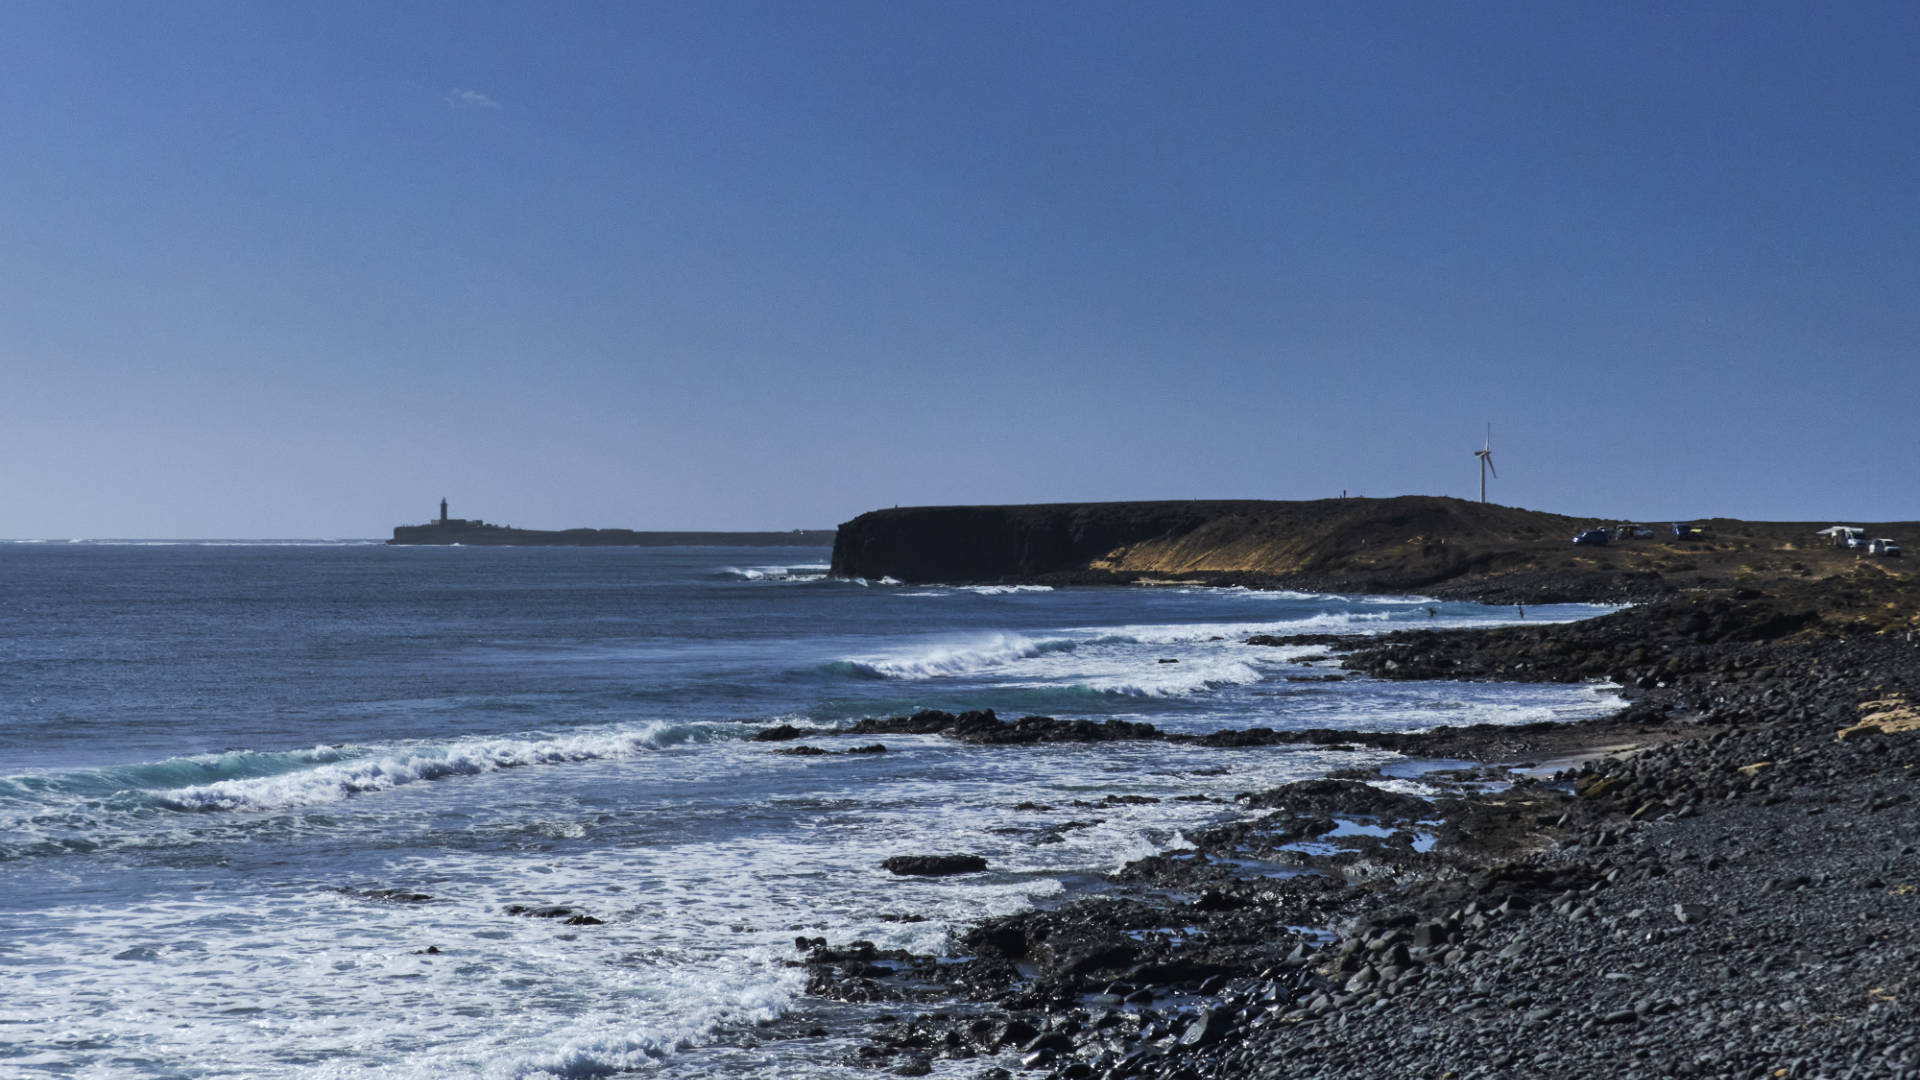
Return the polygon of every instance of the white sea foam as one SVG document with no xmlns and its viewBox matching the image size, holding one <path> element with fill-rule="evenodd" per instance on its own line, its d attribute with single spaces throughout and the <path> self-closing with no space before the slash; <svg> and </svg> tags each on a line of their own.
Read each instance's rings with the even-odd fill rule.
<svg viewBox="0 0 1920 1080">
<path fill-rule="evenodd" d="M 816 582 L 826 579 L 829 567 L 824 564 L 797 564 L 748 567 L 725 566 L 716 571 L 721 576 L 759 582 Z"/>
<path fill-rule="evenodd" d="M 91 908 L 42 905 L 36 917 L 76 931 L 22 938 L 12 959 L 61 973 L 0 1000 L 0 1022 L 32 1017 L 22 1050 L 64 1039 L 139 1040 L 146 1054 L 201 1073 L 295 1077 L 317 1058 L 331 1077 L 478 1075 L 526 1080 L 646 1069 L 688 1080 L 728 1075 L 702 1048 L 785 1013 L 799 992 L 805 973 L 785 966 L 795 933 L 943 953 L 950 928 L 975 918 L 1019 911 L 1060 890 L 1059 875 L 1089 873 L 1186 842 L 1181 834 L 1221 814 L 1219 803 L 1104 804 L 1103 795 L 1228 794 L 1321 772 L 1330 756 L 1318 751 L 1248 755 L 1169 745 L 1108 748 L 1091 771 L 1085 754 L 1017 754 L 969 780 L 966 798 L 955 799 L 952 775 L 978 752 L 930 738 L 891 738 L 889 760 L 777 757 L 747 742 L 719 743 L 638 771 L 611 760 L 595 768 L 600 778 L 648 776 L 704 798 L 677 806 L 673 817 L 744 824 L 718 836 L 668 825 L 652 803 L 583 822 L 594 844 L 477 844 L 471 823 L 455 832 L 463 842 L 373 859 L 378 883 L 430 892 L 429 903 L 383 903 L 320 883 L 266 881 L 232 894 L 161 876 L 151 897 L 102 921 Z M 492 775 L 495 797 L 438 803 L 462 808 L 461 820 L 523 824 L 528 807 L 566 806 L 577 778 Z M 939 850 L 958 836 L 990 861 L 990 873 L 941 882 L 893 878 L 877 870 L 886 855 Z M 340 837 L 342 851 L 423 828 L 437 816 L 425 805 L 356 819 L 370 832 Z M 503 914 L 510 903 L 566 903 L 606 921 L 585 931 Z M 764 799 L 766 772 L 811 774 L 784 798 Z M 1012 809 L 1039 790 L 1058 806 L 1048 813 Z M 1051 828 L 1087 820 L 1048 843 L 1035 842 Z M 887 912 L 912 912 L 925 922 L 884 922 Z M 502 784 L 537 786 L 507 799 Z"/>
<path fill-rule="evenodd" d="M 1308 683 L 1287 700 L 1287 715 L 1292 727 L 1328 727 L 1386 731 L 1421 731 L 1444 725 L 1493 724 L 1522 724 L 1545 721 L 1566 722 L 1588 719 L 1620 708 L 1619 687 L 1611 683 L 1526 685 L 1444 682 L 1396 683 L 1365 680 L 1345 682 L 1337 693 Z"/>
</svg>

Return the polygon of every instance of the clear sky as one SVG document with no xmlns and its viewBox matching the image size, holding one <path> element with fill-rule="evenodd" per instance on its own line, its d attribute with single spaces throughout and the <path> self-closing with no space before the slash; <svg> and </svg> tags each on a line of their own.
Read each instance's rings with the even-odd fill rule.
<svg viewBox="0 0 1920 1080">
<path fill-rule="evenodd" d="M 381 536 L 451 500 L 454 514 L 529 527 L 820 528 L 890 504 L 1478 493 L 1476 451 L 1493 422 L 1494 501 L 1572 514 L 1920 519 L 1920 6 L 1912 3 L 925 3 L 51 3 L 0 3 L 0 536 Z"/>
</svg>

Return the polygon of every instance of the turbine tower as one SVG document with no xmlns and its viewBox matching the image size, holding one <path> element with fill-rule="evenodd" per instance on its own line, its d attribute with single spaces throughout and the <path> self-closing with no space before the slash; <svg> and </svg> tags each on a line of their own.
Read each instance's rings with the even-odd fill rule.
<svg viewBox="0 0 1920 1080">
<path fill-rule="evenodd" d="M 1489 421 L 1487 428 L 1486 442 L 1482 450 L 1473 452 L 1475 457 L 1479 458 L 1481 467 L 1480 483 L 1481 493 L 1481 500 L 1483 504 L 1487 502 L 1486 482 L 1489 472 L 1497 479 L 1497 473 L 1494 469 L 1491 458 L 1490 439 L 1490 432 L 1491 426 Z"/>
</svg>

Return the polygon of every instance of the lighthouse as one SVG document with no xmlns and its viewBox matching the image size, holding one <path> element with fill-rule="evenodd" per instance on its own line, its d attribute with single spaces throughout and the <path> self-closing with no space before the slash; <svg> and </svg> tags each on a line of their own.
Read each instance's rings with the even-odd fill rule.
<svg viewBox="0 0 1920 1080">
<path fill-rule="evenodd" d="M 443 525 L 448 524 L 448 506 L 447 501 L 444 497 L 440 502 L 440 510 L 439 523 Z"/>
</svg>

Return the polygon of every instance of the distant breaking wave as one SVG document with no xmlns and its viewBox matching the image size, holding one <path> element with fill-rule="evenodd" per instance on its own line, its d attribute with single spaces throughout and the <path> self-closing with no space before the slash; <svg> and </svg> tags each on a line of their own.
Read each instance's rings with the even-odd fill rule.
<svg viewBox="0 0 1920 1080">
<path fill-rule="evenodd" d="M 1004 633 L 966 641 L 939 645 L 904 655 L 845 659 L 828 666 L 842 672 L 869 678 L 915 680 L 970 674 L 1057 652 L 1068 652 L 1080 647 L 1083 642 L 1070 639 L 1035 640 L 1018 634 Z"/>
<path fill-rule="evenodd" d="M 720 568 L 716 573 L 720 576 L 752 581 L 789 582 L 815 582 L 825 580 L 829 567 L 824 564 L 800 564 L 783 566 L 738 567 L 729 566 Z"/>
<path fill-rule="evenodd" d="M 325 804 L 356 795 L 387 790 L 420 781 L 481 774 L 522 767 L 631 757 L 686 741 L 697 735 L 696 727 L 655 723 L 631 733 L 582 734 L 548 739 L 491 738 L 471 740 L 324 764 L 307 771 L 249 780 L 227 780 L 151 795 L 157 805 L 181 811 L 271 810 Z"/>
<path fill-rule="evenodd" d="M 848 657 L 826 665 L 830 672 L 862 679 L 913 681 L 988 675 L 1012 685 L 1086 688 L 1100 693 L 1158 697 L 1191 694 L 1222 686 L 1254 683 L 1265 677 L 1258 663 L 1240 653 L 1182 657 L 1180 664 L 1158 664 L 1161 648 L 1191 653 L 1191 646 L 1219 641 L 1237 643 L 1249 634 L 1387 629 L 1389 616 L 1386 612 L 1324 613 L 1281 622 L 1144 625 L 1066 630 L 1045 637 L 1006 632 L 940 641 L 889 654 Z M 1258 661 L 1285 659 L 1289 654 L 1261 652 Z"/>
<path fill-rule="evenodd" d="M 1126 697 L 1153 698 L 1183 697 L 1226 687 L 1260 682 L 1266 675 L 1250 663 L 1234 661 L 1197 662 L 1187 661 L 1177 665 L 1156 665 L 1115 675 L 1095 676 L 1065 685 L 1080 686 L 1099 694 Z"/>
<path fill-rule="evenodd" d="M 543 736 L 473 738 L 408 746 L 318 748 L 283 752 L 244 751 L 93 770 L 0 777 L 0 829 L 8 829 L 52 810 L 72 810 L 75 803 L 126 811 L 159 809 L 184 812 L 263 811 L 315 806 L 420 782 L 483 774 L 523 767 L 636 757 L 682 743 L 704 740 L 714 734 L 714 725 L 655 723 L 634 730 Z"/>
</svg>

